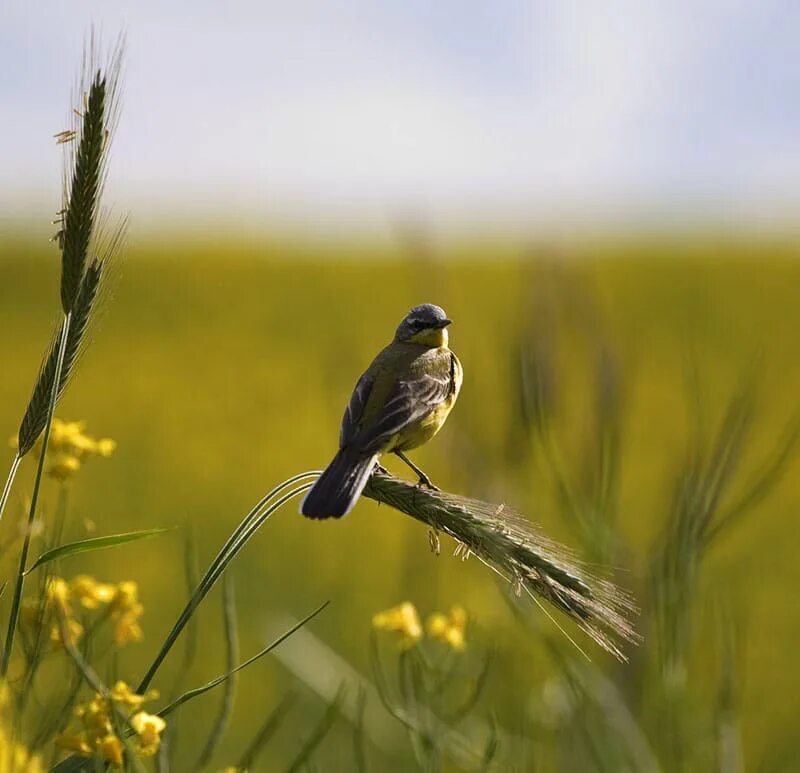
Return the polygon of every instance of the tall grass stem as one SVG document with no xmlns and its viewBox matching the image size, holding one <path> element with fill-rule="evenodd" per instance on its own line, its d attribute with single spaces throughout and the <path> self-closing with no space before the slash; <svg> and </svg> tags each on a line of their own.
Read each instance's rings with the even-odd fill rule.
<svg viewBox="0 0 800 773">
<path fill-rule="evenodd" d="M 278 509 L 289 500 L 310 488 L 314 481 L 300 484 L 271 504 L 268 504 L 278 493 L 306 478 L 319 476 L 319 471 L 312 471 L 293 476 L 274 488 L 253 507 L 237 527 L 212 561 L 203 577 L 170 631 L 151 665 L 137 688 L 137 692 L 141 694 L 146 691 L 157 671 L 183 630 L 202 601 L 230 562 L 264 522 Z"/>
<path fill-rule="evenodd" d="M 42 446 L 33 487 L 26 531 L 21 552 L 18 571 L 10 613 L 5 643 L 0 664 L 0 677 L 5 677 L 8 671 L 20 609 L 25 577 L 25 572 L 32 533 L 33 522 L 36 514 L 51 426 L 59 389 L 72 316 L 70 311 L 64 317 L 61 336 L 44 431 L 42 438 Z"/>
<path fill-rule="evenodd" d="M 1 520 L 7 502 L 22 458 L 18 452 L 12 462 L 7 479 L 0 497 L 0 518 Z"/>
</svg>

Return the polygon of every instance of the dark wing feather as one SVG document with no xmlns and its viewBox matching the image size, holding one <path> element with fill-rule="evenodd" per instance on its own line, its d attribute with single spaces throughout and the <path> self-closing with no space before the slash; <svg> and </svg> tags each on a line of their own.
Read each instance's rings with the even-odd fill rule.
<svg viewBox="0 0 800 773">
<path fill-rule="evenodd" d="M 375 423 L 358 438 L 358 444 L 366 453 L 378 453 L 389 438 L 410 424 L 423 418 L 448 397 L 452 388 L 452 382 L 449 376 L 440 377 L 425 375 L 415 379 L 399 381 L 392 390 L 385 406 L 378 416 Z"/>
<path fill-rule="evenodd" d="M 373 382 L 366 373 L 361 376 L 355 387 L 343 417 L 340 432 L 340 449 L 350 444 L 357 434 L 361 418 L 372 388 Z"/>
</svg>

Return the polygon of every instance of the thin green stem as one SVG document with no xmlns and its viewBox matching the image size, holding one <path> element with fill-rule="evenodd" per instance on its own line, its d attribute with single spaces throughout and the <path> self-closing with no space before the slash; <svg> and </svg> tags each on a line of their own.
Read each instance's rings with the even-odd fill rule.
<svg viewBox="0 0 800 773">
<path fill-rule="evenodd" d="M 16 453 L 10 469 L 7 480 L 3 489 L 2 496 L 0 496 L 0 518 L 1 520 L 7 502 L 22 458 L 18 452 Z"/>
<path fill-rule="evenodd" d="M 318 471 L 295 475 L 273 489 L 254 506 L 236 528 L 212 562 L 166 638 L 154 660 L 137 688 L 137 692 L 141 694 L 148 688 L 155 674 L 189 620 L 227 565 L 267 518 L 290 499 L 307 490 L 313 484 L 307 483 L 300 485 L 267 507 L 267 503 L 276 495 L 290 486 L 305 478 L 319 475 Z"/>
<path fill-rule="evenodd" d="M 33 524 L 36 513 L 51 425 L 58 395 L 72 315 L 71 312 L 65 315 L 59 345 L 58 356 L 51 391 L 45 427 L 42 437 L 42 446 L 33 487 L 26 531 L 20 556 L 19 566 L 3 652 L 0 664 L 0 676 L 5 677 L 8 671 L 20 609 Z"/>
</svg>

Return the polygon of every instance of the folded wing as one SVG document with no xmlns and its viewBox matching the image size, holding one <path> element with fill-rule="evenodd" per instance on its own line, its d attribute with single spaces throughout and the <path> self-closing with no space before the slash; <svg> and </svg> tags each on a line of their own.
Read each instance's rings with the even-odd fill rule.
<svg viewBox="0 0 800 773">
<path fill-rule="evenodd" d="M 380 453 L 393 436 L 408 426 L 425 417 L 448 397 L 453 386 L 449 376 L 425 375 L 415 379 L 397 382 L 390 394 L 386 403 L 370 427 L 365 428 L 353 438 L 353 443 L 366 453 Z"/>
</svg>

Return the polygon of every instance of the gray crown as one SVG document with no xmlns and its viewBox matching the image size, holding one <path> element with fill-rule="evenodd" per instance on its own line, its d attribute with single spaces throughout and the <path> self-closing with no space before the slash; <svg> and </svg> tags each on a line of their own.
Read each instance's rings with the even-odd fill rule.
<svg viewBox="0 0 800 773">
<path fill-rule="evenodd" d="M 395 336 L 395 340 L 404 341 L 423 330 L 430 329 L 441 329 L 449 325 L 451 321 L 441 307 L 431 304 L 422 304 L 411 309 L 398 327 Z"/>
</svg>

